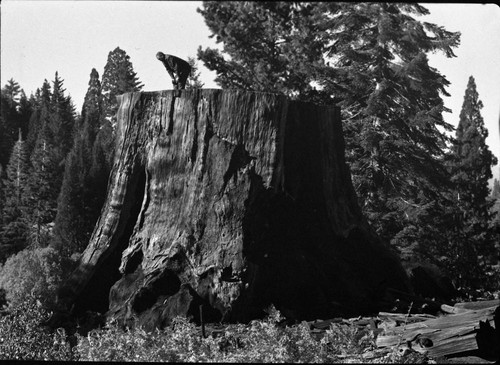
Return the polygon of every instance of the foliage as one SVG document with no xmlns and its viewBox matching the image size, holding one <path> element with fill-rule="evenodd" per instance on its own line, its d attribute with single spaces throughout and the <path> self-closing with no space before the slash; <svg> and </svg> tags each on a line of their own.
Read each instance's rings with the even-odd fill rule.
<svg viewBox="0 0 500 365">
<path fill-rule="evenodd" d="M 11 154 L 6 173 L 6 178 L 3 184 L 3 192 L 5 195 L 5 204 L 3 205 L 2 218 L 0 229 L 1 242 L 6 242 L 0 246 L 0 262 L 3 262 L 8 255 L 18 252 L 27 245 L 28 229 L 27 210 L 29 209 L 27 196 L 29 187 L 28 183 L 30 167 L 26 143 L 22 139 L 21 129 L 19 129 L 19 136 Z"/>
<path fill-rule="evenodd" d="M 50 308 L 54 303 L 56 295 L 56 291 L 65 276 L 71 268 L 71 261 L 62 258 L 58 251 L 51 247 L 44 248 L 26 249 L 8 258 L 0 270 L 0 288 L 4 289 L 6 293 L 6 299 L 11 307 L 15 307 L 21 304 L 26 297 L 33 297 L 39 300 L 45 307 Z"/>
<path fill-rule="evenodd" d="M 198 69 L 197 63 L 195 59 L 189 56 L 187 61 L 191 67 L 191 71 L 187 81 L 186 88 L 187 89 L 199 89 L 203 88 L 204 84 L 201 82 L 200 77 L 200 73 Z"/>
<path fill-rule="evenodd" d="M 481 216 L 487 218 L 492 204 L 487 202 L 487 198 L 489 194 L 488 181 L 492 176 L 491 166 L 496 164 L 497 160 L 486 144 L 486 139 L 488 136 L 488 131 L 485 126 L 481 113 L 483 106 L 478 94 L 473 76 L 470 76 L 466 89 L 458 126 L 456 132 L 456 140 L 453 146 L 451 167 L 453 176 L 453 180 L 457 186 L 457 199 L 463 211 L 471 211 L 472 214 Z"/>
<path fill-rule="evenodd" d="M 493 198 L 498 199 L 500 198 L 500 182 L 499 180 L 495 178 L 494 181 L 493 187 L 491 195 Z"/>
<path fill-rule="evenodd" d="M 489 271 L 488 266 L 492 264 L 496 258 L 495 242 L 500 241 L 500 235 L 496 232 L 492 224 L 494 217 L 492 210 L 495 201 L 489 198 L 488 180 L 492 177 L 491 166 L 497 163 L 496 159 L 486 144 L 488 133 L 481 115 L 481 110 L 483 106 L 478 94 L 474 78 L 470 76 L 466 89 L 455 140 L 450 155 L 449 167 L 455 188 L 452 195 L 452 203 L 456 206 L 454 230 L 455 241 L 448 245 L 451 249 L 450 271 L 458 278 L 459 286 L 467 288 L 478 288 L 485 285 L 485 273 Z"/>
<path fill-rule="evenodd" d="M 16 81 L 11 78 L 1 90 L 0 127 L 0 164 L 4 167 L 7 165 L 12 147 L 16 140 L 19 128 L 21 127 L 20 114 L 17 109 L 19 105 L 21 90 L 20 86 Z"/>
<path fill-rule="evenodd" d="M 104 98 L 103 103 L 103 110 L 105 118 L 111 121 L 112 125 L 114 125 L 116 121 L 115 117 L 118 106 L 116 100 L 116 96 L 127 92 L 141 90 L 143 86 L 138 79 L 136 72 L 134 72 L 132 63 L 130 62 L 130 58 L 126 53 L 126 52 L 118 47 L 117 46 L 114 50 L 109 52 L 107 62 L 104 68 L 104 72 L 102 78 L 102 93 Z"/>
<path fill-rule="evenodd" d="M 373 333 L 368 330 L 359 330 L 355 327 L 331 326 L 321 340 L 313 338 L 306 323 L 289 327 L 280 324 L 281 314 L 273 308 L 265 320 L 256 320 L 247 325 L 239 324 L 228 325 L 224 331 L 206 338 L 201 335 L 200 329 L 183 317 L 175 318 L 169 328 L 148 333 L 139 328 L 122 330 L 113 324 L 104 329 L 93 330 L 85 337 L 78 335 L 76 350 L 80 359 L 86 361 L 133 361 L 156 362 L 256 362 L 260 363 L 289 362 L 321 363 L 358 362 L 370 362 L 363 357 L 367 352 L 373 350 L 375 345 Z M 410 355 L 391 354 L 381 359 L 386 363 L 400 363 L 408 359 Z"/>
<path fill-rule="evenodd" d="M 50 119 L 51 126 L 54 136 L 54 144 L 57 148 L 58 158 L 62 162 L 70 150 L 73 142 L 73 134 L 75 122 L 75 109 L 70 96 L 64 95 L 65 90 L 63 87 L 64 80 L 60 79 L 57 70 L 53 82 Z M 62 167 L 61 172 L 64 170 Z"/>
<path fill-rule="evenodd" d="M 442 119 L 442 112 L 448 111 L 443 105 L 442 95 L 447 95 L 445 88 L 450 82 L 428 63 L 426 52 L 442 52 L 449 57 L 454 57 L 453 49 L 458 46 L 460 34 L 449 32 L 437 25 L 418 21 L 412 16 L 428 14 L 428 10 L 419 4 L 365 3 L 235 2 L 204 2 L 201 12 L 217 43 L 222 43 L 222 51 L 208 48 L 198 50 L 198 56 L 208 69 L 218 72 L 216 80 L 221 86 L 282 93 L 294 99 L 326 104 L 338 103 L 342 109 L 346 142 L 346 157 L 350 165 L 353 182 L 362 208 L 379 235 L 387 241 L 401 234 L 408 223 L 407 212 L 418 206 L 424 207 L 432 201 L 440 201 L 443 188 L 449 187 L 449 176 L 444 164 L 444 153 L 449 139 L 445 132 L 453 128 Z"/>
<path fill-rule="evenodd" d="M 70 361 L 78 359 L 73 354 L 64 331 L 61 327 L 52 334 L 40 327 L 40 323 L 48 319 L 49 313 L 41 307 L 33 297 L 27 296 L 24 300 L 15 306 L 11 306 L 7 313 L 3 313 L 0 317 L 0 360 L 19 360 Z"/>
<path fill-rule="evenodd" d="M 103 201 L 97 199 L 94 189 L 97 182 L 91 177 L 92 157 L 92 149 L 102 121 L 102 102 L 101 85 L 99 79 L 99 74 L 93 68 L 90 75 L 89 87 L 84 100 L 80 121 L 75 132 L 73 147 L 67 156 L 62 186 L 58 199 L 58 206 L 54 230 L 54 245 L 68 257 L 75 252 L 82 252 L 88 242 Z"/>
<path fill-rule="evenodd" d="M 61 186 L 67 152 L 71 149 L 73 128 L 75 123 L 74 108 L 70 97 L 64 95 L 63 82 L 56 71 L 53 90 L 46 79 L 34 99 L 33 113 L 30 122 L 30 130 L 28 134 L 28 151 L 31 147 L 30 158 L 33 169 L 29 182 L 31 214 L 29 218 L 31 231 L 30 242 L 37 246 L 44 246 L 48 244 L 50 237 L 50 226 L 54 220 L 57 209 L 57 199 Z"/>
</svg>

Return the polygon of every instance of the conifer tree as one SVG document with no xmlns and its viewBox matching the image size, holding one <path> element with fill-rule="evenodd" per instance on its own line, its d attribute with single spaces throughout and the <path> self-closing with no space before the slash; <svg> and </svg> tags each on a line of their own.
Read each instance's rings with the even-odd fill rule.
<svg viewBox="0 0 500 365">
<path fill-rule="evenodd" d="M 452 126 L 444 121 L 442 113 L 448 111 L 443 104 L 442 95 L 448 96 L 445 88 L 450 82 L 428 63 L 426 52 L 442 52 L 449 57 L 454 57 L 453 49 L 459 45 L 460 34 L 446 31 L 443 27 L 418 20 L 413 17 L 428 14 L 428 10 L 417 4 L 385 3 L 368 3 L 232 2 L 204 2 L 200 11 L 217 42 L 222 44 L 224 50 L 198 48 L 198 57 L 208 69 L 218 72 L 216 80 L 221 86 L 282 93 L 294 99 L 341 106 L 346 142 L 346 156 L 351 168 L 353 183 L 364 211 L 379 234 L 388 241 L 397 237 L 393 243 L 399 246 L 404 239 L 404 229 L 411 221 L 400 218 L 418 214 L 427 215 L 426 206 L 434 201 L 442 201 L 442 190 L 450 187 L 449 176 L 444 164 L 445 152 L 449 139 L 444 131 L 452 131 Z"/>
<path fill-rule="evenodd" d="M 102 89 L 103 99 L 104 117 L 111 122 L 113 128 L 116 121 L 115 117 L 118 106 L 116 100 L 116 96 L 131 91 L 140 91 L 143 86 L 139 80 L 131 62 L 129 57 L 126 52 L 118 47 L 116 47 L 113 51 L 109 52 L 107 62 L 104 68 L 104 72 L 102 76 Z"/>
<path fill-rule="evenodd" d="M 3 91 L 5 95 L 6 95 L 9 102 L 10 106 L 15 108 L 19 103 L 19 99 L 21 91 L 22 91 L 20 86 L 12 77 L 3 88 Z"/>
<path fill-rule="evenodd" d="M 0 163 L 5 167 L 9 159 L 11 151 L 17 137 L 18 130 L 21 126 L 18 110 L 20 94 L 22 90 L 17 82 L 11 78 L 1 90 L 1 96 L 0 115 L 1 119 L 0 124 Z"/>
<path fill-rule="evenodd" d="M 499 180 L 495 178 L 494 180 L 492 192 L 492 197 L 496 199 L 500 199 L 500 182 Z"/>
<path fill-rule="evenodd" d="M 35 94 L 31 94 L 29 100 L 32 110 L 31 114 L 29 118 L 28 123 L 27 145 L 29 156 L 34 149 L 40 128 L 41 123 L 40 123 L 41 97 L 42 90 L 38 87 Z M 46 85 L 50 87 L 49 83 Z"/>
<path fill-rule="evenodd" d="M 53 246 L 59 250 L 64 256 L 68 257 L 75 252 L 82 252 L 85 247 L 82 237 L 86 237 L 87 234 L 85 225 L 86 211 L 85 193 L 86 188 L 84 184 L 86 179 L 86 173 L 85 168 L 87 156 L 84 156 L 83 139 L 77 137 L 73 148 L 70 152 L 65 167 L 63 183 L 61 189 L 58 200 L 57 213 L 55 220 Z"/>
<path fill-rule="evenodd" d="M 466 89 L 455 140 L 452 149 L 450 168 L 455 189 L 453 196 L 459 210 L 456 215 L 456 235 L 451 243 L 451 248 L 456 258 L 452 263 L 454 271 L 459 273 L 462 285 L 466 287 L 475 287 L 482 286 L 487 265 L 494 254 L 495 244 L 500 238 L 491 228 L 494 213 L 491 208 L 495 202 L 489 196 L 488 180 L 492 177 L 491 166 L 498 163 L 486 144 L 486 139 L 488 135 L 481 113 L 483 106 L 478 94 L 474 77 L 470 76 Z"/>
<path fill-rule="evenodd" d="M 3 115 L 0 112 L 0 166 L 6 167 L 8 163 L 10 152 L 10 147 L 12 144 L 12 140 L 10 134 L 9 129 Z"/>
<path fill-rule="evenodd" d="M 186 89 L 199 89 L 203 88 L 204 84 L 204 83 L 201 82 L 200 77 L 200 72 L 199 72 L 196 60 L 192 57 L 188 57 L 187 61 L 191 67 L 191 71 L 190 75 L 187 80 Z"/>
<path fill-rule="evenodd" d="M 53 221 L 56 211 L 56 202 L 60 187 L 60 163 L 54 142 L 54 131 L 51 124 L 51 102 L 52 94 L 50 85 L 46 79 L 39 94 L 36 116 L 37 119 L 32 120 L 33 133 L 37 132 L 34 138 L 34 147 L 30 157 L 31 163 L 33 167 L 33 171 L 30 181 L 30 207 L 32 208 L 30 216 L 30 226 L 33 228 L 30 234 L 30 242 L 37 246 L 44 246 L 48 244 L 49 231 L 46 226 Z"/>
<path fill-rule="evenodd" d="M 52 229 L 57 210 L 57 199 L 61 188 L 64 172 L 66 157 L 72 144 L 72 136 L 75 123 L 75 113 L 71 98 L 65 95 L 65 91 L 63 87 L 63 81 L 56 71 L 52 89 L 46 79 L 41 89 L 37 91 L 35 105 L 30 122 L 30 131 L 28 135 L 28 143 L 32 143 L 31 161 L 33 166 L 33 172 L 30 187 L 32 201 L 31 224 L 34 228 L 30 237 L 31 242 L 38 246 L 44 246 L 48 244 L 52 233 Z"/>
<path fill-rule="evenodd" d="M 102 204 L 96 198 L 94 188 L 96 184 L 92 180 L 90 175 L 93 145 L 101 123 L 102 115 L 102 102 L 101 87 L 97 71 L 93 68 L 90 77 L 89 86 L 85 97 L 78 128 L 75 132 L 74 144 L 68 156 L 64 174 L 63 182 L 58 200 L 58 207 L 54 230 L 55 246 L 67 256 L 75 252 L 81 252 L 85 248 L 98 215 Z"/>
<path fill-rule="evenodd" d="M 19 102 L 18 112 L 19 116 L 19 128 L 21 128 L 23 138 L 27 138 L 29 130 L 29 122 L 31 115 L 33 111 L 33 105 L 31 100 L 27 98 L 25 92 L 21 89 L 21 94 Z"/>
<path fill-rule="evenodd" d="M 56 71 L 53 83 L 51 105 L 51 128 L 53 129 L 54 137 L 54 144 L 57 148 L 60 160 L 63 161 L 70 149 L 73 141 L 72 135 L 75 122 L 75 112 L 71 97 L 64 94 L 65 90 L 63 87 L 64 80 L 60 79 L 57 71 Z"/>
<path fill-rule="evenodd" d="M 1 164 L 0 165 L 0 211 L 2 211 L 5 204 L 4 184 L 3 181 L 4 180 L 6 176 L 4 176 L 4 170 Z M 0 232 L 2 228 L 2 222 L 0 218 Z M 1 243 L 2 242 L 0 238 L 0 245 Z"/>
<path fill-rule="evenodd" d="M 488 181 L 492 176 L 491 167 L 497 163 L 497 160 L 486 144 L 486 139 L 488 135 L 488 131 L 485 126 L 481 113 L 483 106 L 482 102 L 479 98 L 475 82 L 474 77 L 470 76 L 466 89 L 458 126 L 456 132 L 456 140 L 453 147 L 453 153 L 454 161 L 452 169 L 453 176 L 453 180 L 457 186 L 457 198 L 463 211 L 487 219 L 489 215 L 489 209 L 491 205 L 487 200 L 489 193 Z"/>
<path fill-rule="evenodd" d="M 18 138 L 13 148 L 6 173 L 6 178 L 3 182 L 3 189 L 5 204 L 2 210 L 2 228 L 0 232 L 2 246 L 0 248 L 0 261 L 2 262 L 9 256 L 21 250 L 27 245 L 28 231 L 28 220 L 27 218 L 28 204 L 30 164 L 25 141 L 23 141 L 22 136 L 21 129 L 19 129 Z"/>
</svg>

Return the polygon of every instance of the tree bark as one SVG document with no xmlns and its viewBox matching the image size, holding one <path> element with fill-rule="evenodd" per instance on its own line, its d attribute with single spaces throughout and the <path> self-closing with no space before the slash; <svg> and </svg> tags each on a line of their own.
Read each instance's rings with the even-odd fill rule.
<svg viewBox="0 0 500 365">
<path fill-rule="evenodd" d="M 82 256 L 80 264 L 59 294 L 58 301 L 61 307 L 79 313 L 86 310 L 106 312 L 108 317 L 127 324 L 135 318 L 147 328 L 166 326 L 175 315 L 193 316 L 199 322 L 199 306 L 203 305 L 204 321 L 245 321 L 263 316 L 264 309 L 272 303 L 286 316 L 298 320 L 378 310 L 379 301 L 388 287 L 408 291 L 407 277 L 398 260 L 372 232 L 359 208 L 344 155 L 344 143 L 339 108 L 292 101 L 281 95 L 233 90 L 183 90 L 178 98 L 172 91 L 128 93 L 120 96 L 114 166 L 109 180 L 107 198 L 89 244 Z"/>
</svg>

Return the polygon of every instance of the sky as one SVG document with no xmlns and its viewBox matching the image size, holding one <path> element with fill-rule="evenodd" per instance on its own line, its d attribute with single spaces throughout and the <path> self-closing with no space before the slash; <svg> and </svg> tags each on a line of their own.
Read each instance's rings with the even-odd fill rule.
<svg viewBox="0 0 500 365">
<path fill-rule="evenodd" d="M 203 18 L 196 10 L 203 5 L 198 1 L 32 1 L 2 0 L 1 5 L 1 71 L 0 82 L 3 87 L 11 77 L 18 82 L 28 96 L 43 84 L 44 79 L 53 82 L 56 70 L 63 80 L 66 93 L 71 96 L 76 107 L 80 111 L 93 67 L 102 75 L 109 52 L 120 46 L 128 54 L 139 79 L 144 85 L 143 91 L 171 89 L 171 81 L 160 62 L 154 57 L 158 51 L 178 56 L 185 59 L 189 56 L 195 58 L 198 47 L 217 47 Z M 462 32 L 461 45 L 455 50 L 456 58 L 448 58 L 440 54 L 429 54 L 429 63 L 452 83 L 446 90 L 452 95 L 444 98 L 445 104 L 453 112 L 444 114 L 445 121 L 457 125 L 469 76 L 474 76 L 479 96 L 485 106 L 481 112 L 489 133 L 487 141 L 491 151 L 500 159 L 500 7 L 493 4 L 422 3 L 432 14 L 416 19 L 441 25 L 448 31 L 458 31 Z M 200 61 L 198 65 L 205 88 L 218 88 L 214 81 L 215 73 L 207 70 Z M 500 168 L 498 164 L 492 168 L 495 177 L 499 179 Z"/>
</svg>

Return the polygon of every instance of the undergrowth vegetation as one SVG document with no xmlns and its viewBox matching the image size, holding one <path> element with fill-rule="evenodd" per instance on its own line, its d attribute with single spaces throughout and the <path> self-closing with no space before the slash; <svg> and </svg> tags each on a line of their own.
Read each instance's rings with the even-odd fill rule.
<svg viewBox="0 0 500 365">
<path fill-rule="evenodd" d="M 237 324 L 228 325 L 224 330 L 205 338 L 201 335 L 200 328 L 184 317 L 176 317 L 170 326 L 162 330 L 147 332 L 140 328 L 121 329 L 117 324 L 110 324 L 104 328 L 91 330 L 86 336 L 75 334 L 77 344 L 71 348 L 68 334 L 61 328 L 51 333 L 41 325 L 50 315 L 35 298 L 31 297 L 5 312 L 0 316 L 0 360 L 112 361 L 169 362 L 240 362 L 349 363 L 355 362 L 374 363 L 423 363 L 426 359 L 420 355 L 392 353 L 376 359 L 367 359 L 365 355 L 375 348 L 373 332 L 352 327 L 331 326 L 321 339 L 313 338 L 306 323 L 294 326 L 286 327 L 279 324 L 282 318 L 278 310 L 272 310 L 266 319 L 252 321 L 249 325 Z"/>
<path fill-rule="evenodd" d="M 41 301 L 45 308 L 50 308 L 54 303 L 56 295 L 56 291 L 65 276 L 72 268 L 73 262 L 69 259 L 64 259 L 56 249 L 49 246 L 44 248 L 32 248 L 23 250 L 16 254 L 9 257 L 3 265 L 0 265 L 0 286 L 5 292 L 7 302 L 13 307 L 22 303 L 29 296 L 33 297 Z"/>
<path fill-rule="evenodd" d="M 0 317 L 0 360 L 42 360 L 47 361 L 51 360 L 68 361 L 76 359 L 70 346 L 65 331 L 61 328 L 51 333 L 48 329 L 44 329 L 40 324 L 49 318 L 50 313 L 46 311 L 40 301 L 29 295 L 25 300 L 4 310 Z"/>
<path fill-rule="evenodd" d="M 393 352 L 374 357 L 370 355 L 376 350 L 374 333 L 371 329 L 334 324 L 321 335 L 311 333 L 307 323 L 285 327 L 280 312 L 271 306 L 265 320 L 255 320 L 247 324 L 232 324 L 203 336 L 199 327 L 185 318 L 178 317 L 165 329 L 147 332 L 139 326 L 123 329 L 115 323 L 109 323 L 103 328 L 94 329 L 84 335 L 67 333 L 62 327 L 51 331 L 43 325 L 50 317 L 56 290 L 73 263 L 61 261 L 53 248 L 36 248 L 22 251 L 10 257 L 0 269 L 0 291 L 5 297 L 0 299 L 0 360 L 117 361 L 166 362 L 255 362 L 264 363 L 285 362 L 330 363 L 349 362 L 380 363 L 423 362 L 427 359 L 421 355 Z"/>
<path fill-rule="evenodd" d="M 139 328 L 122 330 L 115 325 L 110 325 L 105 329 L 93 330 L 86 336 L 78 336 L 76 351 L 80 360 L 91 361 L 191 362 L 247 362 L 270 363 L 280 362 L 307 363 L 342 363 L 363 362 L 396 363 L 407 362 L 418 363 L 427 360 L 422 355 L 391 353 L 377 359 L 369 360 L 364 356 L 375 349 L 374 336 L 372 331 L 332 325 L 320 340 L 312 336 L 306 323 L 289 327 L 278 325 L 282 318 L 278 310 L 271 310 L 269 315 L 265 320 L 253 321 L 248 325 L 238 324 L 229 325 L 221 332 L 214 336 L 210 335 L 205 338 L 200 334 L 200 329 L 183 317 L 176 317 L 169 328 L 148 333 Z"/>
</svg>

